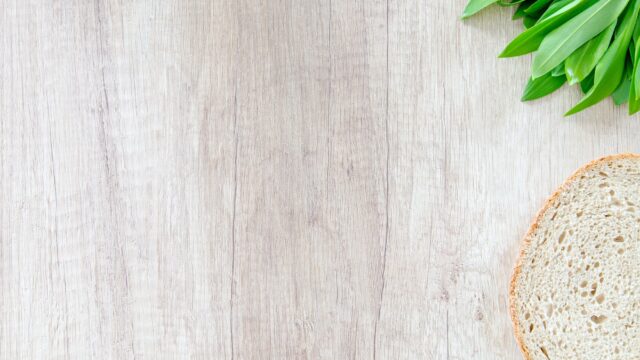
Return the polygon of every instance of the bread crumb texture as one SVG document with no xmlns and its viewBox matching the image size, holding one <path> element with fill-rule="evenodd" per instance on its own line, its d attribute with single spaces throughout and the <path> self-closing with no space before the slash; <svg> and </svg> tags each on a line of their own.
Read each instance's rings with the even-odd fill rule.
<svg viewBox="0 0 640 360">
<path fill-rule="evenodd" d="M 640 235 L 640 158 L 636 155 L 620 155 L 595 161 L 580 170 L 559 189 L 542 210 L 527 236 L 512 283 L 511 304 L 516 334 L 526 358 L 538 360 L 580 359 L 584 360 L 621 359 L 640 359 L 640 247 L 638 243 Z"/>
</svg>

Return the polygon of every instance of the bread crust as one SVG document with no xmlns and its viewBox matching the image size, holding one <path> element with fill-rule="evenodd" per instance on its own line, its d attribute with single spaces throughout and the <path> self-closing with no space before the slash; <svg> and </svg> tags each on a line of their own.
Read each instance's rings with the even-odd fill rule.
<svg viewBox="0 0 640 360">
<path fill-rule="evenodd" d="M 540 222 L 547 211 L 558 197 L 560 193 L 566 190 L 571 183 L 584 173 L 603 162 L 631 158 L 640 158 L 640 154 L 634 153 L 622 153 L 620 154 L 606 156 L 592 161 L 581 167 L 562 183 L 546 201 L 535 217 L 532 224 L 524 237 L 515 267 L 510 281 L 509 292 L 509 311 L 513 323 L 516 340 L 525 360 L 532 360 L 529 350 L 525 347 L 524 340 L 522 337 L 516 312 L 515 301 L 516 296 L 515 291 L 520 273 L 525 252 L 530 245 L 532 237 Z"/>
</svg>

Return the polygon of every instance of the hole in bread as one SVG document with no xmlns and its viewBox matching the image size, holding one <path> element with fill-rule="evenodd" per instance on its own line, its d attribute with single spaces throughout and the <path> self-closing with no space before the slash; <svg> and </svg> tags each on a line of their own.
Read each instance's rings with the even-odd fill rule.
<svg viewBox="0 0 640 360">
<path fill-rule="evenodd" d="M 599 262 L 595 262 L 594 264 L 594 268 L 598 268 L 600 265 L 600 263 Z"/>
<path fill-rule="evenodd" d="M 602 171 L 600 171 L 599 174 L 604 177 L 608 177 L 608 174 Z"/>
<path fill-rule="evenodd" d="M 532 332 L 534 328 L 534 324 L 532 324 L 534 323 L 530 324 L 529 329 L 530 334 Z"/>
<path fill-rule="evenodd" d="M 547 305 L 546 313 L 547 317 L 551 317 L 553 313 L 553 305 L 549 304 L 550 305 Z"/>
<path fill-rule="evenodd" d="M 624 237 L 619 235 L 620 236 L 616 236 L 613 240 L 615 242 L 619 243 L 624 242 Z"/>
<path fill-rule="evenodd" d="M 598 185 L 600 188 L 608 187 L 610 185 L 606 182 L 604 182 Z"/>
<path fill-rule="evenodd" d="M 572 249 L 572 245 L 568 245 L 567 250 L 567 252 L 570 252 Z"/>
<path fill-rule="evenodd" d="M 528 320 L 530 317 L 531 316 L 529 312 L 527 312 L 524 317 L 525 317 L 525 320 Z"/>
<path fill-rule="evenodd" d="M 591 321 L 595 323 L 596 324 L 601 324 L 608 319 L 607 318 L 605 315 L 602 315 L 598 316 L 595 315 L 591 316 Z"/>
<path fill-rule="evenodd" d="M 615 191 L 614 190 L 610 190 L 609 193 L 609 195 L 613 196 L 614 194 L 615 196 Z"/>
<path fill-rule="evenodd" d="M 584 288 L 585 287 L 589 284 L 588 283 L 587 281 L 583 281 L 580 283 L 580 287 Z"/>
<path fill-rule="evenodd" d="M 603 294 L 598 294 L 600 295 L 596 296 L 596 301 L 598 304 L 602 304 L 603 303 L 605 299 L 605 295 Z"/>
<path fill-rule="evenodd" d="M 578 211 L 576 214 L 577 217 L 581 217 L 583 215 L 583 211 Z"/>
<path fill-rule="evenodd" d="M 564 240 L 566 236 L 566 232 L 564 230 L 560 235 L 558 241 L 559 245 L 560 243 L 561 245 Z"/>
<path fill-rule="evenodd" d="M 618 249 L 617 253 L 621 255 L 622 254 L 624 253 L 624 249 L 620 248 L 622 249 Z"/>
<path fill-rule="evenodd" d="M 543 345 L 542 347 L 541 345 L 540 350 L 547 359 L 550 359 L 546 349 Z"/>
</svg>

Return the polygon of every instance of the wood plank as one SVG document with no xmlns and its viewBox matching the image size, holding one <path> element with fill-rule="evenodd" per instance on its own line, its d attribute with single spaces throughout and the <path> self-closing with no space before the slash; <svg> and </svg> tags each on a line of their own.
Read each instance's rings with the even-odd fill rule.
<svg viewBox="0 0 640 360">
<path fill-rule="evenodd" d="M 236 35 L 233 2 L 141 2 L 124 5 L 118 1 L 62 2 L 47 8 L 36 2 L 12 2 L 3 6 L 2 47 L 1 160 L 0 169 L 3 199 L 0 214 L 2 269 L 2 332 L 0 350 L 3 358 L 173 358 L 180 356 L 207 358 L 230 356 L 231 243 L 234 187 L 234 104 Z"/>
<path fill-rule="evenodd" d="M 518 101 L 529 72 L 530 58 L 496 59 L 501 49 L 522 27 L 510 19 L 510 10 L 494 6 L 464 22 L 458 18 L 467 0 L 448 2 L 408 0 L 313 0 L 57 1 L 45 6 L 36 0 L 7 0 L 0 7 L 0 359 L 45 358 L 347 359 L 505 359 L 520 358 L 508 314 L 507 285 L 523 233 L 546 196 L 577 167 L 597 156 L 639 150 L 640 123 L 609 101 L 565 120 L 561 114 L 581 97 L 576 89 L 565 88 L 543 100 L 524 104 Z"/>
</svg>

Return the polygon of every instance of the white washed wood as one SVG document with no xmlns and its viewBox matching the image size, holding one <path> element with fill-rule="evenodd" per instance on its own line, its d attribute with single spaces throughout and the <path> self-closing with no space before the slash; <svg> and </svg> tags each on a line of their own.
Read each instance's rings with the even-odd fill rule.
<svg viewBox="0 0 640 360">
<path fill-rule="evenodd" d="M 0 359 L 256 358 L 519 359 L 507 311 L 507 285 L 521 237 L 546 196 L 581 163 L 606 154 L 639 150 L 640 124 L 608 101 L 567 120 L 560 115 L 580 98 L 576 89 L 566 89 L 533 104 L 517 102 L 527 76 L 530 58 L 499 60 L 495 56 L 521 26 L 509 20 L 510 10 L 492 8 L 463 23 L 458 18 L 466 0 L 447 1 L 351 0 L 261 1 L 257 0 L 123 1 L 109 0 L 51 2 L 6 0 L 0 6 Z"/>
</svg>

